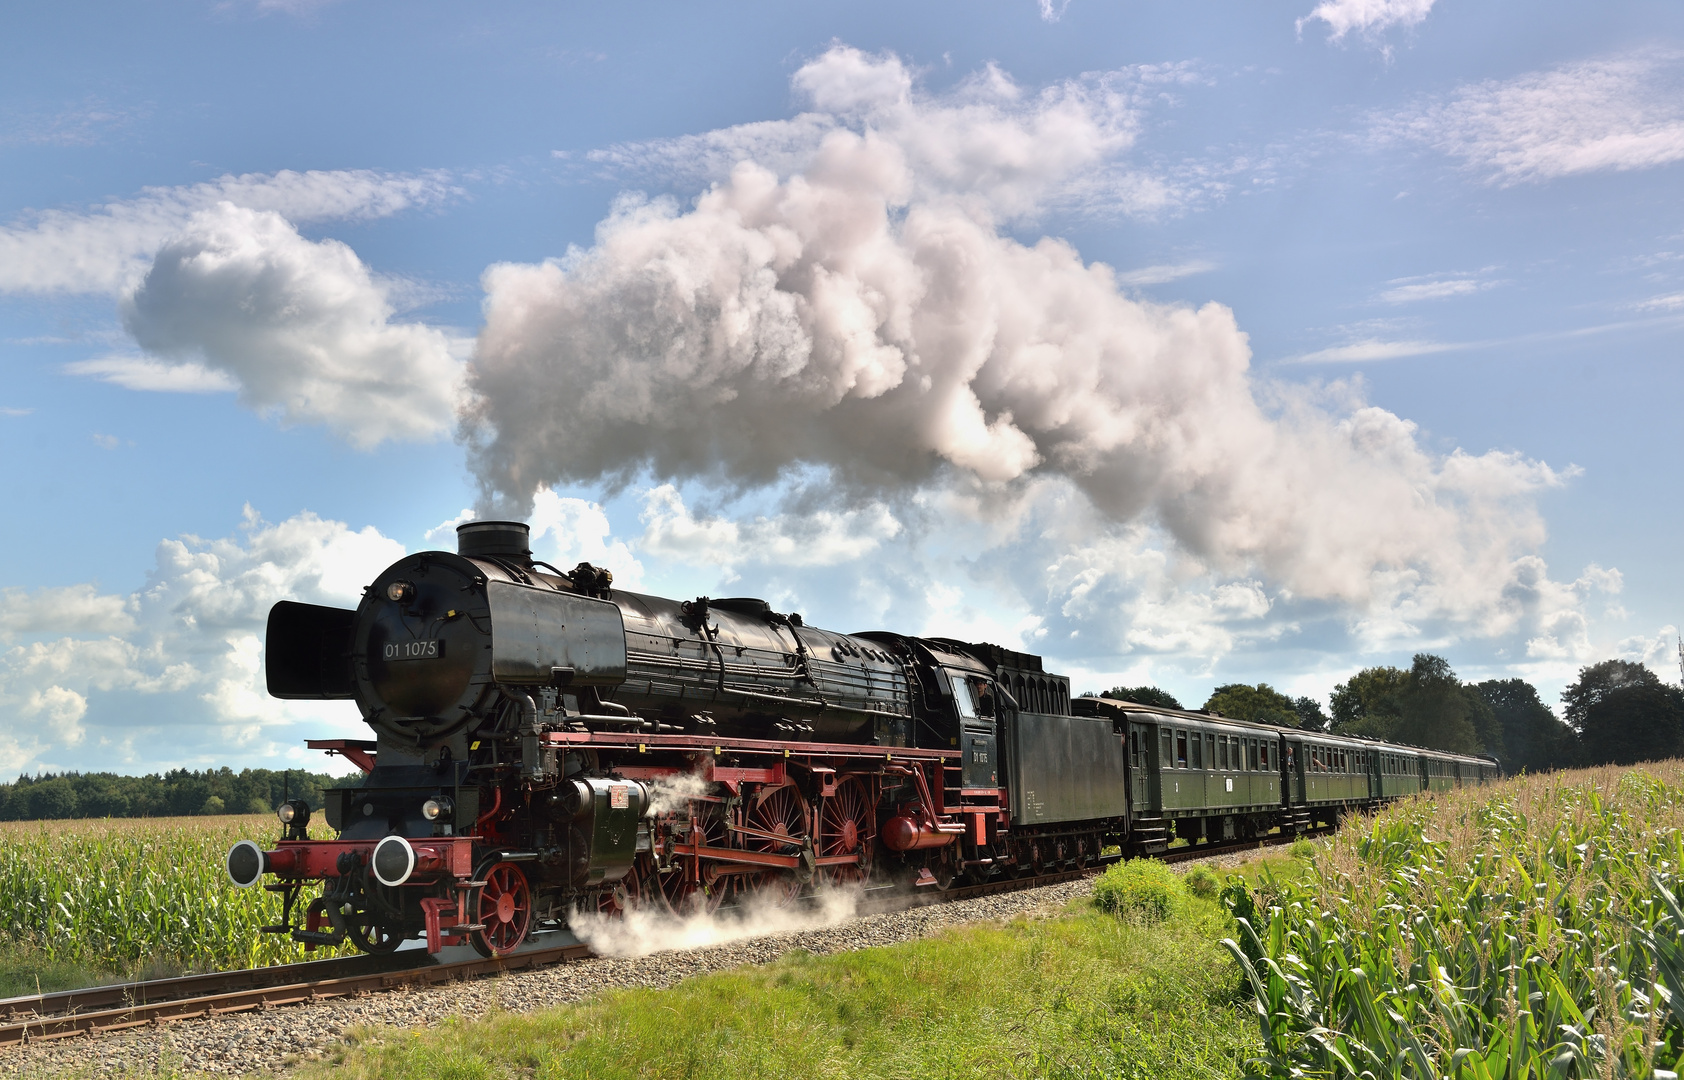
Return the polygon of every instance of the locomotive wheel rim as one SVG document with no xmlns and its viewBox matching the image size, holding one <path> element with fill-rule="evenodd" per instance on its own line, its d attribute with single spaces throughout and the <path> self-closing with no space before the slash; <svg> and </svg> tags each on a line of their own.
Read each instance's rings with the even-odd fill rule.
<svg viewBox="0 0 1684 1080">
<path fill-rule="evenodd" d="M 363 952 L 373 954 L 385 954 L 395 951 L 405 938 L 393 929 L 382 923 L 370 920 L 352 922 L 349 927 L 350 936 L 354 944 Z"/>
<path fill-rule="evenodd" d="M 816 851 L 819 856 L 858 855 L 857 863 L 824 867 L 823 879 L 830 885 L 864 884 L 869 878 L 871 870 L 871 855 L 876 835 L 876 813 L 866 784 L 857 777 L 848 777 L 836 785 L 834 793 L 823 801 L 819 815 L 819 833 Z"/>
<path fill-rule="evenodd" d="M 491 955 L 505 955 L 519 946 L 525 938 L 530 927 L 531 905 L 530 885 L 518 867 L 514 863 L 502 862 L 493 866 L 483 879 L 487 882 L 480 892 L 477 921 L 485 925 L 485 930 L 475 931 L 475 938 L 485 946 L 481 951 Z"/>
<path fill-rule="evenodd" d="M 763 791 L 747 814 L 745 823 L 751 828 L 778 836 L 777 841 L 751 837 L 749 844 L 753 849 L 771 852 L 786 853 L 799 847 L 808 834 L 808 809 L 805 800 L 794 785 L 786 783 L 777 787 Z"/>
</svg>

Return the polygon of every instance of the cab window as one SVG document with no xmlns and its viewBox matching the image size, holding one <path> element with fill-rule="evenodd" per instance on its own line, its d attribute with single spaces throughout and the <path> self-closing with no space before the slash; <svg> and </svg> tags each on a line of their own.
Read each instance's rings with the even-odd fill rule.
<svg viewBox="0 0 1684 1080">
<path fill-rule="evenodd" d="M 964 677 L 956 674 L 950 674 L 950 679 L 953 689 L 956 705 L 961 717 L 967 719 L 975 719 L 977 714 L 970 687 L 968 683 Z"/>
</svg>

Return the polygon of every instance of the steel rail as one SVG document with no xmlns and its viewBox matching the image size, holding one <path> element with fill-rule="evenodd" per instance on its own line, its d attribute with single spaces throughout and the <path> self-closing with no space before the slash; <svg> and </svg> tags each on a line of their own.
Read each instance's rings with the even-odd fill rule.
<svg viewBox="0 0 1684 1080">
<path fill-rule="evenodd" d="M 427 964 L 298 980 L 299 969 L 313 964 L 294 965 L 110 987 L 29 998 L 14 998 L 0 1003 L 14 1008 L 14 1018 L 0 1024 L 0 1047 L 189 1019 L 200 1018 L 382 991 L 402 986 L 426 986 L 567 962 L 592 955 L 587 945 L 572 944 L 518 953 L 507 957 Z M 50 997 L 62 1011 L 52 1015 L 31 1014 L 16 1019 L 16 1006 L 41 1003 Z M 155 1000 L 113 1004 L 110 994 L 125 992 Z M 241 980 L 265 983 L 231 990 L 225 987 Z M 281 980 L 278 984 L 251 977 L 268 973 Z M 191 984 L 185 995 L 169 993 L 171 988 Z"/>
<path fill-rule="evenodd" d="M 0 1047 L 124 1029 L 378 992 L 404 986 L 428 986 L 576 961 L 594 955 L 586 944 L 572 944 L 527 950 L 507 957 L 443 962 L 418 951 L 342 957 L 262 968 L 205 974 L 4 999 L 0 999 Z M 859 914 L 878 914 L 1062 883 L 1090 876 L 1121 859 L 1121 855 L 1101 856 L 1088 866 L 1027 877 L 1009 877 L 940 889 L 870 888 Z M 1298 836 L 1274 836 L 1257 839 L 1170 849 L 1154 857 L 1173 863 L 1291 843 Z M 1319 835 L 1330 828 L 1297 835 Z"/>
</svg>

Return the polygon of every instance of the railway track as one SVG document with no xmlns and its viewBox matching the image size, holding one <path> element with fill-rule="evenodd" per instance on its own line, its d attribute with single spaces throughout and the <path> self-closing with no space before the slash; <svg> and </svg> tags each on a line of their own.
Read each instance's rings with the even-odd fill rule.
<svg viewBox="0 0 1684 1080">
<path fill-rule="evenodd" d="M 589 946 L 573 943 L 529 949 L 504 958 L 442 961 L 420 951 L 342 957 L 255 969 L 211 973 L 0 1000 L 0 1048 L 44 1041 L 376 993 L 403 987 L 424 987 L 564 964 L 593 956 Z M 860 915 L 968 899 L 1065 882 L 1096 874 L 1121 857 L 1109 855 L 1086 868 L 909 893 L 891 888 L 868 890 Z M 1172 863 L 1287 844 L 1293 838 L 1276 838 L 1172 849 L 1159 856 Z"/>
</svg>

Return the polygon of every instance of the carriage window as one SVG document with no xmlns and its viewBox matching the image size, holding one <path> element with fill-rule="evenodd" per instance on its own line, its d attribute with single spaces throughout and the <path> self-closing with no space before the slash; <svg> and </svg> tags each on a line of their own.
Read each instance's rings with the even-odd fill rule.
<svg viewBox="0 0 1684 1080">
<path fill-rule="evenodd" d="M 1227 770 L 1229 760 L 1228 737 L 1219 735 L 1217 739 L 1217 752 L 1216 767 L 1221 770 Z"/>
<path fill-rule="evenodd" d="M 1248 741 L 1247 754 L 1248 752 L 1248 767 L 1250 771 L 1257 771 L 1259 766 L 1258 763 L 1258 741 L 1254 739 Z"/>
<path fill-rule="evenodd" d="M 1215 735 L 1206 735 L 1204 738 L 1206 767 L 1214 769 L 1216 767 L 1215 762 Z"/>
<path fill-rule="evenodd" d="M 1203 769 L 1202 740 L 1199 734 L 1195 732 L 1191 736 L 1191 742 L 1189 758 L 1189 766 L 1194 769 Z"/>
<path fill-rule="evenodd" d="M 1187 751 L 1187 734 L 1184 730 L 1175 732 L 1176 752 L 1175 759 L 1177 768 L 1186 768 L 1188 764 Z"/>
<path fill-rule="evenodd" d="M 1261 741 L 1259 745 L 1259 758 L 1261 770 L 1268 771 L 1270 767 L 1269 754 L 1269 743 L 1266 741 Z"/>
</svg>

